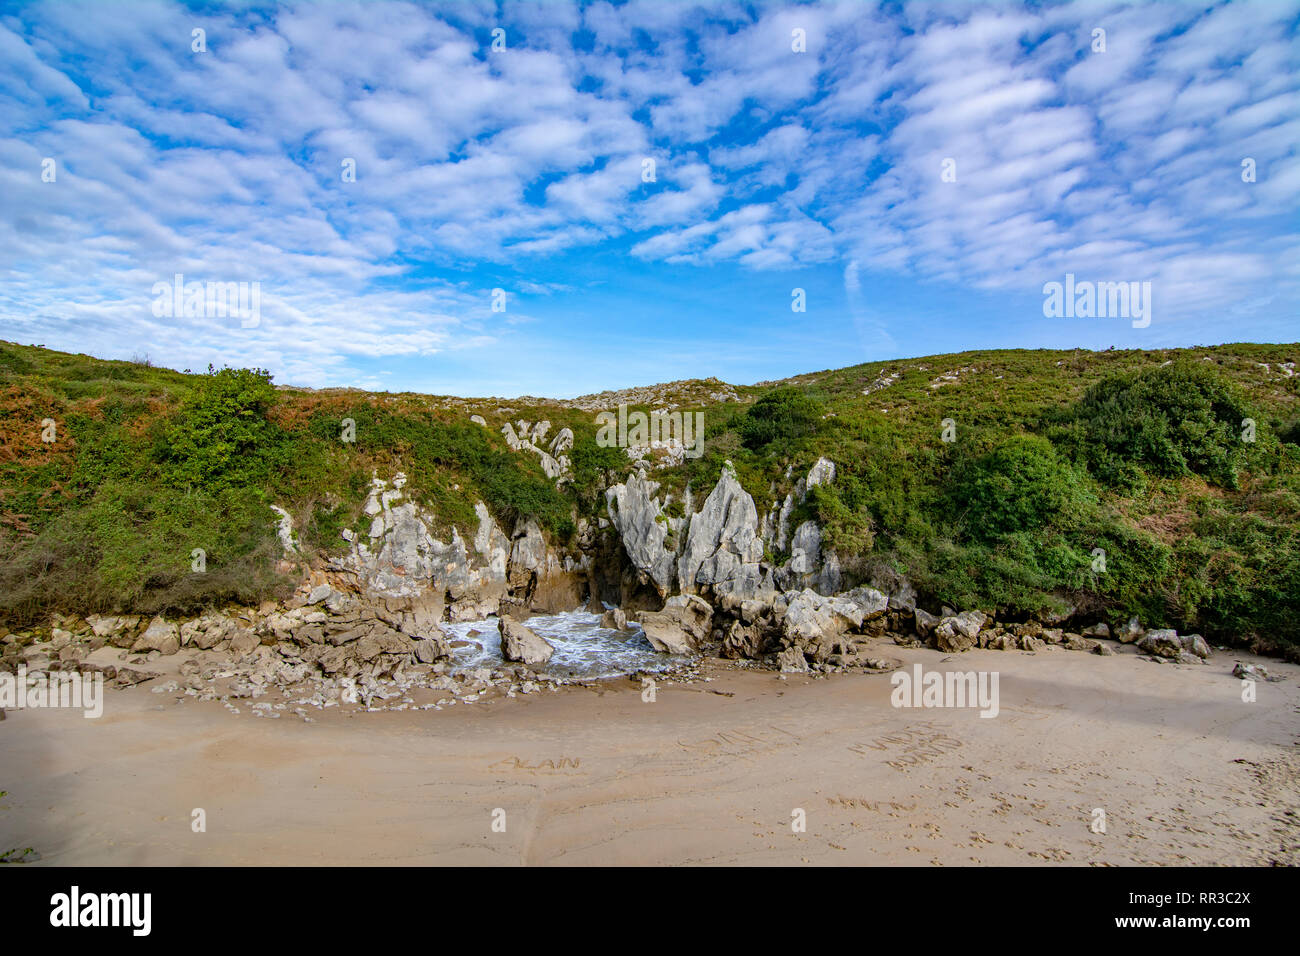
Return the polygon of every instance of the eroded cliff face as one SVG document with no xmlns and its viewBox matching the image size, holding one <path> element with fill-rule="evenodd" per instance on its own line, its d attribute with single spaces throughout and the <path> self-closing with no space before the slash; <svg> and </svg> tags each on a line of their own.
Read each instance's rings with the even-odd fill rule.
<svg viewBox="0 0 1300 956">
<path fill-rule="evenodd" d="M 728 463 L 700 511 L 690 518 L 690 527 L 678 569 L 678 584 L 681 594 L 704 593 L 720 598 L 731 597 L 742 600 L 772 590 L 770 574 L 765 576 L 761 566 L 764 553 L 763 542 L 759 535 L 758 515 L 752 496 L 745 492 Z"/>
<path fill-rule="evenodd" d="M 420 606 L 423 614 L 451 622 L 481 619 L 498 611 L 502 601 L 518 601 L 526 610 L 571 610 L 580 596 L 578 587 L 568 579 L 577 577 L 575 564 L 562 558 L 549 546 L 535 520 L 521 521 L 508 537 L 480 502 L 476 507 L 477 527 L 468 541 L 454 527 L 447 542 L 432 535 L 433 517 L 403 495 L 405 477 L 399 473 L 391 481 L 375 478 L 363 511 L 370 520 L 364 531 L 344 531 L 351 548 L 346 555 L 329 563 L 329 570 L 341 576 L 359 596 L 391 606 Z"/>
<path fill-rule="evenodd" d="M 664 513 L 664 505 L 655 494 L 660 485 L 637 473 L 624 484 L 614 485 L 606 491 L 606 506 L 610 521 L 631 564 L 647 576 L 662 598 L 670 593 L 676 575 L 677 553 L 665 545 L 670 532 L 678 532 L 683 522 L 679 519 L 671 519 Z"/>
<path fill-rule="evenodd" d="M 782 614 L 796 594 L 827 596 L 839 589 L 840 575 L 835 555 L 823 549 L 820 529 L 814 521 L 803 521 L 787 539 L 765 548 L 765 523 L 729 463 L 696 512 L 688 495 L 685 518 L 667 515 L 668 498 L 658 496 L 659 485 L 640 472 L 609 488 L 604 498 L 608 518 L 578 521 L 577 533 L 562 545 L 550 540 L 534 519 L 520 519 L 508 535 L 480 502 L 476 508 L 477 526 L 435 536 L 433 517 L 405 495 L 405 475 L 374 479 L 364 507 L 365 526 L 344 532 L 350 550 L 324 568 L 333 583 L 390 614 L 420 622 L 456 622 L 481 619 L 495 613 L 516 618 L 586 607 L 599 613 L 607 604 L 622 608 L 655 634 L 657 645 L 680 652 L 723 641 L 734 655 L 753 656 L 780 648 Z M 782 525 L 813 484 L 834 479 L 834 465 L 821 458 L 781 507 Z M 717 609 L 716 625 L 701 609 Z"/>
<path fill-rule="evenodd" d="M 771 600 L 776 593 L 807 588 L 828 596 L 840 589 L 841 577 L 837 556 L 822 547 L 821 530 L 815 521 L 804 521 L 790 536 L 787 523 L 795 505 L 804 501 L 808 487 L 834 479 L 834 464 L 821 458 L 786 500 L 761 522 L 753 498 L 743 489 L 729 463 L 698 511 L 685 518 L 668 518 L 656 493 L 658 485 L 639 474 L 605 492 L 611 522 L 629 562 L 665 600 L 673 594 L 699 594 L 723 606 L 734 607 L 747 600 Z M 777 555 L 776 564 L 768 564 L 765 553 Z"/>
</svg>

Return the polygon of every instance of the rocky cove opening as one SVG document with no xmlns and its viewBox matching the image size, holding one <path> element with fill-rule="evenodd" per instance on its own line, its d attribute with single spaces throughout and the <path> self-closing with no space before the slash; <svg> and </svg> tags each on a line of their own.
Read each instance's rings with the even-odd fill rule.
<svg viewBox="0 0 1300 956">
<path fill-rule="evenodd" d="M 614 677 L 640 672 L 655 672 L 668 669 L 682 658 L 655 650 L 639 625 L 630 622 L 625 629 L 602 624 L 602 616 L 586 609 L 552 614 L 533 615 L 527 619 L 526 626 L 554 648 L 550 660 L 538 667 L 558 676 L 586 679 Z M 471 671 L 479 667 L 498 668 L 504 662 L 498 616 L 494 615 L 483 620 L 442 625 L 450 637 L 452 671 Z"/>
</svg>

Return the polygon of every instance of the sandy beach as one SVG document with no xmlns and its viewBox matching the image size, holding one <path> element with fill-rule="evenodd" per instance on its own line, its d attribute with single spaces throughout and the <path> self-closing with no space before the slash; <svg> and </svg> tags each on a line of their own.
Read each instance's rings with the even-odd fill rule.
<svg viewBox="0 0 1300 956">
<path fill-rule="evenodd" d="M 221 704 L 150 692 L 163 680 L 107 691 L 105 713 L 95 721 L 68 710 L 10 711 L 0 730 L 0 849 L 30 845 L 42 855 L 38 865 L 522 864 L 1245 865 L 1294 864 L 1300 859 L 1300 666 L 1220 652 L 1205 666 L 1154 664 L 1123 647 L 1112 657 L 1053 650 L 1036 653 L 977 650 L 949 656 L 880 639 L 871 652 L 910 668 L 998 671 L 1001 713 L 987 720 L 974 709 L 895 709 L 888 674 L 786 675 L 708 660 L 703 682 L 660 684 L 651 703 L 633 679 L 402 713 L 319 711 L 310 723 L 288 712 L 277 720 L 230 713 Z M 1284 681 L 1257 684 L 1258 701 L 1245 704 L 1231 669 L 1235 659 L 1264 664 Z M 206 813 L 206 833 L 190 827 L 195 807 Z M 1105 812 L 1105 833 L 1093 832 L 1098 807 Z"/>
</svg>

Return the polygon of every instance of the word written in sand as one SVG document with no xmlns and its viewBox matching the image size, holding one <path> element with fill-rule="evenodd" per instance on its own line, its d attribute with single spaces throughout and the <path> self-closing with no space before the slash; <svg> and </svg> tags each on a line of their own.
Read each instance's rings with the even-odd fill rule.
<svg viewBox="0 0 1300 956">
<path fill-rule="evenodd" d="M 691 753 L 736 756 L 773 750 L 799 742 L 800 738 L 796 735 L 773 725 L 767 727 L 750 730 L 729 730 L 716 732 L 714 736 L 693 742 L 678 740 L 679 746 Z"/>
<path fill-rule="evenodd" d="M 557 760 L 548 759 L 532 765 L 518 756 L 511 756 L 491 764 L 489 769 L 502 770 L 515 770 L 527 772 L 548 772 L 574 770 L 580 769 L 580 758 L 561 757 Z"/>
<path fill-rule="evenodd" d="M 963 742 L 942 732 L 927 728 L 921 729 L 910 729 L 875 738 L 871 743 L 850 746 L 848 750 L 863 756 L 869 756 L 868 751 L 893 752 L 894 756 L 885 763 L 898 770 L 904 770 L 930 761 L 946 752 L 963 746 Z"/>
<path fill-rule="evenodd" d="M 827 802 L 830 806 L 851 809 L 863 809 L 879 813 L 908 812 L 916 810 L 917 804 L 902 804 L 892 801 L 874 801 L 858 798 L 847 798 L 840 795 L 833 798 L 827 798 Z"/>
</svg>

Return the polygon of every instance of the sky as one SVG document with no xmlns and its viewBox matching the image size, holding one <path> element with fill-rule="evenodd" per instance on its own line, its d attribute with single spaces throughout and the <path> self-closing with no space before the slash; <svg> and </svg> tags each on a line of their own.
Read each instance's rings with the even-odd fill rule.
<svg viewBox="0 0 1300 956">
<path fill-rule="evenodd" d="M 728 2 L 312 3 L 0 2 L 0 339 L 198 371 L 212 365 L 268 368 L 280 383 L 474 396 L 573 395 L 710 375 L 739 385 L 865 362 L 980 348 L 1122 348 L 1300 340 L 1300 0 L 1185 2 L 736 4 Z M 1046 283 L 1150 282 L 1150 317 L 1046 315 Z M 226 316 L 204 305 L 172 310 L 175 275 L 187 283 L 248 283 L 257 311 Z"/>
</svg>

